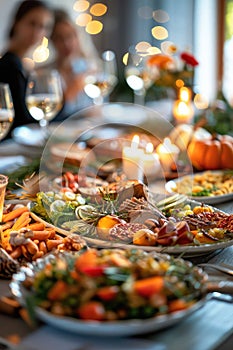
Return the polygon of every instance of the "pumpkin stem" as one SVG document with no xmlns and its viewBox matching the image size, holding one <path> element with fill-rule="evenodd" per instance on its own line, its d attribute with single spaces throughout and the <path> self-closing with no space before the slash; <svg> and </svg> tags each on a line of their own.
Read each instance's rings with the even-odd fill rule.
<svg viewBox="0 0 233 350">
<path fill-rule="evenodd" d="M 205 127 L 203 126 L 207 125 L 208 121 L 206 115 L 204 115 L 194 124 L 193 128 L 194 126 L 194 131 L 201 127 Z"/>
</svg>

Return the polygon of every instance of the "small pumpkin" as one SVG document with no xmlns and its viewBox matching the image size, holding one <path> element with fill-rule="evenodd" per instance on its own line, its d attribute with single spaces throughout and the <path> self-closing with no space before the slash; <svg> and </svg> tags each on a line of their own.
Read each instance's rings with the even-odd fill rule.
<svg viewBox="0 0 233 350">
<path fill-rule="evenodd" d="M 188 154 L 193 165 L 196 169 L 201 170 L 206 170 L 229 169 L 233 169 L 233 137 L 226 135 L 218 135 L 217 137 L 213 136 L 212 139 L 193 139 L 190 143 L 188 147 Z"/>
</svg>

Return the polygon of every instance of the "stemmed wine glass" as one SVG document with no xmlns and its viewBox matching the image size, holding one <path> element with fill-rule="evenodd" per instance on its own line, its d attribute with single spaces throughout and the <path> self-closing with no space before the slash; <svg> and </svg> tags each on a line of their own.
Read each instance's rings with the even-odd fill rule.
<svg viewBox="0 0 233 350">
<path fill-rule="evenodd" d="M 38 121 L 42 129 L 42 130 L 46 131 L 45 134 L 47 133 L 47 127 L 49 123 L 56 115 L 61 108 L 62 107 L 63 95 L 61 80 L 59 73 L 55 70 L 42 69 L 37 71 L 33 71 L 30 75 L 28 81 L 26 93 L 26 103 L 29 111 L 33 118 Z"/>
<path fill-rule="evenodd" d="M 148 54 L 145 52 L 138 52 L 134 46 L 130 47 L 128 52 L 128 56 L 125 69 L 125 75 L 126 81 L 129 86 L 134 92 L 134 103 L 144 105 L 145 101 L 145 97 L 147 89 L 152 85 L 153 81 L 152 76 L 152 72 L 147 64 Z"/>
<path fill-rule="evenodd" d="M 1 140 L 7 135 L 14 120 L 14 110 L 11 93 L 10 90 L 9 85 L 4 83 L 0 83 L 0 140 Z"/>
<path fill-rule="evenodd" d="M 89 70 L 85 78 L 84 85 L 84 90 L 87 95 L 92 99 L 94 104 L 99 105 L 103 104 L 103 103 L 113 90 L 116 85 L 118 81 L 117 76 L 117 72 L 116 57 L 113 51 L 108 50 L 102 53 L 102 58 L 98 61 L 92 62 L 92 65 Z"/>
</svg>

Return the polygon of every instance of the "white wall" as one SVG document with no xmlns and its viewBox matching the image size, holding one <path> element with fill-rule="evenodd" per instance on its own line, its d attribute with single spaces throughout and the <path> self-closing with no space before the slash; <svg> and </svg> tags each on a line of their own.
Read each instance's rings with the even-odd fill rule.
<svg viewBox="0 0 233 350">
<path fill-rule="evenodd" d="M 218 43 L 217 40 L 218 36 L 217 33 L 218 29 L 217 22 L 217 0 L 195 0 L 195 28 L 194 26 L 195 33 L 194 37 L 195 45 L 195 53 L 200 63 L 195 73 L 196 91 L 206 96 L 211 103 L 216 97 L 218 87 L 217 76 L 217 47 Z"/>
</svg>

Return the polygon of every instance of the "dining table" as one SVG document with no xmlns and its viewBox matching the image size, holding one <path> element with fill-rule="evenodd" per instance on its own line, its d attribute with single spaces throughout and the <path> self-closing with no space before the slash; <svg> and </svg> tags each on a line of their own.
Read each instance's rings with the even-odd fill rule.
<svg viewBox="0 0 233 350">
<path fill-rule="evenodd" d="M 120 349 L 129 349 L 180 350 L 229 350 L 233 348 L 233 290 L 232 294 L 210 293 L 202 307 L 175 324 L 153 332 L 128 337 L 100 336 L 85 336 L 80 334 L 64 331 L 42 322 L 32 325 L 25 315 L 25 311 L 23 308 L 15 312 L 9 312 L 0 305 L 0 337 L 8 342 L 15 349 L 27 350 L 48 349 L 77 350 Z M 6 173 L 12 171 L 20 166 L 29 164 L 32 159 L 39 157 L 43 151 L 43 147 L 35 148 L 26 146 L 18 143 L 13 138 L 0 143 L 0 173 Z M 226 264 L 233 265 L 233 245 L 229 247 L 198 256 L 188 258 L 194 265 L 202 263 Z M 233 278 L 223 273 L 209 269 L 208 271 L 210 279 L 217 282 L 224 281 L 233 282 Z M 5 297 L 11 297 L 11 291 L 9 286 L 10 280 L 6 279 L 0 279 L 0 293 L 1 301 Z M 215 207 L 229 214 L 233 214 L 233 200 L 227 202 L 215 204 Z M 158 180 L 156 184 L 156 191 L 164 192 L 164 182 Z M 1 345 L 0 344 L 0 349 L 7 349 Z"/>
</svg>

